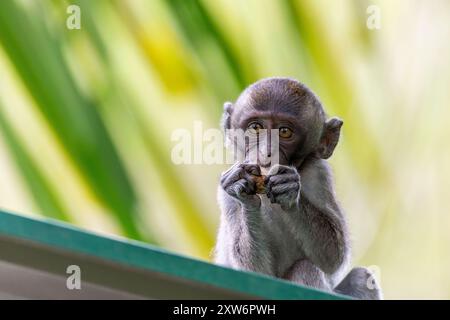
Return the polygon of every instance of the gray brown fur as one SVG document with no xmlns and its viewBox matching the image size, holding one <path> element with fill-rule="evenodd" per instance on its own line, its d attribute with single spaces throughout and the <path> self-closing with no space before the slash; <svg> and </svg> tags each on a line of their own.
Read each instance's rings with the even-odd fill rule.
<svg viewBox="0 0 450 320">
<path fill-rule="evenodd" d="M 267 78 L 249 86 L 234 103 L 225 103 L 222 124 L 225 129 L 246 129 L 250 118 L 261 117 L 261 122 L 271 129 L 279 127 L 282 115 L 288 117 L 296 136 L 288 141 L 280 141 L 280 164 L 270 169 L 266 181 L 266 194 L 256 194 L 256 186 L 251 174 L 261 174 L 258 164 L 236 163 L 222 175 L 218 192 L 218 200 L 221 211 L 221 220 L 215 250 L 215 263 L 238 269 L 258 272 L 328 291 L 340 293 L 363 299 L 381 299 L 381 290 L 377 285 L 371 290 L 367 284 L 372 276 L 366 268 L 355 268 L 342 280 L 350 259 L 350 247 L 346 221 L 334 192 L 331 171 L 326 160 L 331 156 L 339 138 L 342 121 L 336 118 L 327 119 L 320 101 L 307 87 L 295 80 L 286 78 Z"/>
</svg>

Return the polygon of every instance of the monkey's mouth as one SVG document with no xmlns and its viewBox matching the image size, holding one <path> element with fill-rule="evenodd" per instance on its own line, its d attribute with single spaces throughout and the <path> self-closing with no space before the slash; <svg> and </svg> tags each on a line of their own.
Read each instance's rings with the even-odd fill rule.
<svg viewBox="0 0 450 320">
<path fill-rule="evenodd" d="M 269 168 L 273 165 L 272 160 L 273 159 L 269 156 L 261 155 L 256 155 L 248 153 L 245 158 L 245 162 L 246 161 L 249 163 L 253 163 L 263 168 Z"/>
<path fill-rule="evenodd" d="M 258 165 L 263 168 L 270 168 L 272 166 L 272 162 L 271 161 L 265 162 L 258 161 Z"/>
<path fill-rule="evenodd" d="M 253 161 L 247 158 L 246 161 L 246 162 L 250 163 L 254 163 L 258 165 L 259 167 L 264 168 L 269 168 L 274 164 L 269 160 L 268 162 L 267 160 L 265 161 L 264 162 L 259 159 L 255 160 L 257 161 L 253 160 Z"/>
</svg>

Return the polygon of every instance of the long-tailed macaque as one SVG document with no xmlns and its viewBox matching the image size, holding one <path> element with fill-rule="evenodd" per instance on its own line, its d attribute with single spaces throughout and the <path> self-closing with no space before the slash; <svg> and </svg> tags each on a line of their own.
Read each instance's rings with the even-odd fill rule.
<svg viewBox="0 0 450 320">
<path fill-rule="evenodd" d="M 335 196 L 329 165 L 326 160 L 331 156 L 338 142 L 343 122 L 337 118 L 327 119 L 320 101 L 306 86 L 295 80 L 287 78 L 267 78 L 250 85 L 238 98 L 235 103 L 225 102 L 222 123 L 224 130 L 237 129 L 256 135 L 264 145 L 248 144 L 237 147 L 246 152 L 258 147 L 255 157 L 236 162 L 231 168 L 222 174 L 218 194 L 221 211 L 221 221 L 215 251 L 215 263 L 238 269 L 258 272 L 327 291 L 340 293 L 363 299 L 382 299 L 381 290 L 367 268 L 354 268 L 342 279 L 349 261 L 350 251 L 346 221 Z M 277 164 L 271 161 L 274 150 L 269 133 L 274 131 L 278 133 Z"/>
</svg>

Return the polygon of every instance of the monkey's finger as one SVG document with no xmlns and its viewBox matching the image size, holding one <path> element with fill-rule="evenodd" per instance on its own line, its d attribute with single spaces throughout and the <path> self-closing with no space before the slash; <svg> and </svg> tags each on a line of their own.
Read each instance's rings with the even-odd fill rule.
<svg viewBox="0 0 450 320">
<path fill-rule="evenodd" d="M 230 195 L 238 198 L 242 191 L 243 186 L 239 184 L 233 184 L 225 189 L 226 192 Z"/>
<path fill-rule="evenodd" d="M 299 175 L 297 174 L 280 174 L 282 175 L 277 175 L 269 176 L 267 180 L 266 185 L 269 189 L 273 186 L 285 183 L 294 182 L 299 182 Z"/>
<path fill-rule="evenodd" d="M 275 203 L 276 202 L 275 200 L 275 196 L 272 192 L 270 188 L 267 188 L 266 191 L 266 195 L 268 199 L 269 199 L 271 203 Z"/>
<path fill-rule="evenodd" d="M 228 175 L 221 178 L 221 183 L 220 181 L 221 186 L 225 189 L 231 185 L 233 184 L 240 179 L 240 175 L 239 173 L 235 173 L 233 174 L 228 174 Z"/>
<path fill-rule="evenodd" d="M 232 171 L 228 171 L 228 172 L 222 175 L 220 183 L 224 188 L 225 189 L 232 184 L 241 179 L 244 177 L 244 172 L 242 168 L 238 166 L 235 166 Z"/>
<path fill-rule="evenodd" d="M 261 170 L 259 166 L 255 164 L 244 164 L 243 167 L 245 172 L 246 172 L 252 175 L 257 175 L 257 176 L 261 175 Z"/>
<path fill-rule="evenodd" d="M 221 174 L 221 178 L 223 178 L 229 175 L 233 170 L 240 165 L 240 162 L 239 161 L 235 163 L 229 168 Z"/>
<path fill-rule="evenodd" d="M 247 178 L 240 180 L 240 184 L 241 182 L 244 186 L 244 190 L 247 195 L 255 195 L 256 193 L 256 184 L 252 179 L 248 179 Z"/>
<path fill-rule="evenodd" d="M 250 187 L 245 179 L 241 179 L 228 188 L 230 189 L 231 188 L 230 192 L 231 191 L 237 196 L 241 198 L 245 198 L 246 195 L 250 195 L 254 193 L 254 190 L 252 190 L 251 185 Z"/>
<path fill-rule="evenodd" d="M 268 175 L 276 175 L 280 174 L 297 172 L 297 170 L 295 168 L 283 165 L 275 164 L 277 165 L 271 166 L 273 167 L 269 170 Z"/>
<path fill-rule="evenodd" d="M 272 186 L 271 191 L 271 192 L 275 197 L 280 195 L 288 193 L 291 194 L 297 194 L 299 190 L 300 187 L 298 183 L 294 182 L 289 182 L 291 183 L 279 184 L 281 185 Z"/>
<path fill-rule="evenodd" d="M 230 174 L 230 176 L 233 175 L 233 179 L 237 180 L 241 179 L 245 179 L 250 185 L 255 185 L 255 183 L 253 175 L 259 175 L 260 171 L 259 166 L 255 165 L 245 164 L 240 164 L 236 170 L 235 168 L 235 172 Z"/>
</svg>

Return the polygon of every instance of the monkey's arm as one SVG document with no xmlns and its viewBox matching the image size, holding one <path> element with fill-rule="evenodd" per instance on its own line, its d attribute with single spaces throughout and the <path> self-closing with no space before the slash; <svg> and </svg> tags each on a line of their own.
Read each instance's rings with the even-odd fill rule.
<svg viewBox="0 0 450 320">
<path fill-rule="evenodd" d="M 259 208 L 246 208 L 228 195 L 221 187 L 219 190 L 219 202 L 221 202 L 221 219 L 217 242 L 215 250 L 215 261 L 220 264 L 238 269 L 258 272 L 270 275 L 273 275 L 273 260 L 270 254 L 270 250 L 266 247 L 269 242 L 266 238 L 269 234 L 268 230 L 264 230 L 265 226 L 262 220 L 261 213 Z"/>
<path fill-rule="evenodd" d="M 239 269 L 258 272 L 273 275 L 273 259 L 270 255 L 270 251 L 267 247 L 269 242 L 267 238 L 270 234 L 263 222 L 259 197 L 254 194 L 255 190 L 250 175 L 245 174 L 242 170 L 249 169 L 242 166 L 236 166 L 224 174 L 218 192 L 218 198 L 221 210 L 221 219 L 217 242 L 215 250 L 215 260 L 217 263 Z"/>
<path fill-rule="evenodd" d="M 302 188 L 299 202 L 301 234 L 304 246 L 304 250 L 307 257 L 327 274 L 333 274 L 345 263 L 349 255 L 349 248 L 346 223 L 339 207 L 336 201 L 332 185 L 332 180 L 328 164 L 323 160 L 313 160 L 303 165 L 300 171 L 302 183 Z"/>
<path fill-rule="evenodd" d="M 345 222 L 334 197 L 330 173 L 325 161 L 315 159 L 314 163 L 310 160 L 302 166 L 301 170 L 291 167 L 281 165 L 273 166 L 269 172 L 266 186 L 267 195 L 271 202 L 279 204 L 287 215 L 289 225 L 297 229 L 296 233 L 302 246 L 303 251 L 307 258 L 327 274 L 334 274 L 344 262 L 348 251 L 347 246 L 345 227 Z"/>
<path fill-rule="evenodd" d="M 328 209 L 318 209 L 304 196 L 301 203 L 302 209 L 302 237 L 304 246 L 304 250 L 307 257 L 323 271 L 330 275 L 334 273 L 343 265 L 347 258 L 348 254 L 348 247 L 346 236 L 342 219 L 338 216 L 339 212 Z"/>
</svg>

